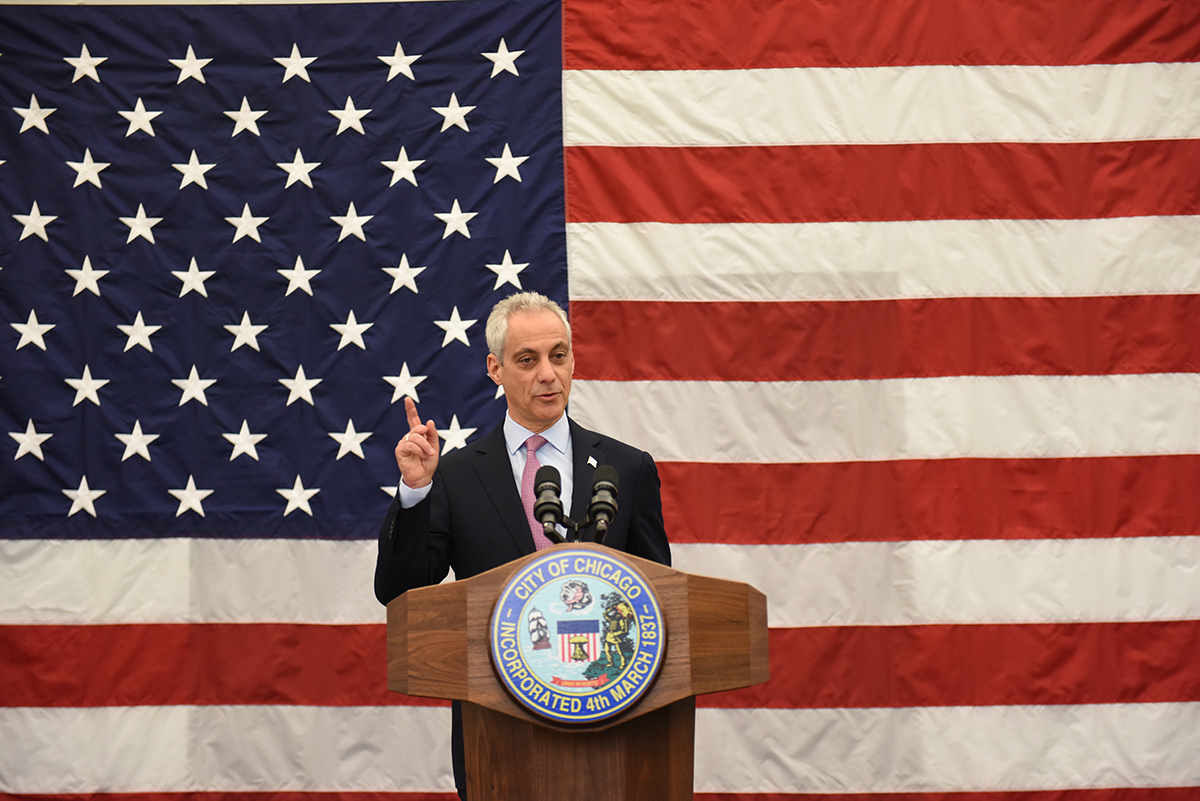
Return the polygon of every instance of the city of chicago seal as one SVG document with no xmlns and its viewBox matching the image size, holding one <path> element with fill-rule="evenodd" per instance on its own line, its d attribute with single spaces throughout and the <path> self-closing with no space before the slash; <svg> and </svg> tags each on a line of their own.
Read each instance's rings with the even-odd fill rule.
<svg viewBox="0 0 1200 801">
<path fill-rule="evenodd" d="M 561 723 L 592 723 L 617 715 L 632 706 L 653 683 L 665 655 L 666 631 L 662 611 L 654 591 L 641 573 L 605 550 L 561 547 L 533 560 L 507 580 L 494 609 L 489 628 L 491 658 L 500 680 L 519 703 L 542 717 Z"/>
</svg>

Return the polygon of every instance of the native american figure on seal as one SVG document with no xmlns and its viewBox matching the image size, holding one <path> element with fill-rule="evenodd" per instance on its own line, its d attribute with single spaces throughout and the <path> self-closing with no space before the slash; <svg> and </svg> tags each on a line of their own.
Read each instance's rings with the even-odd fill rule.
<svg viewBox="0 0 1200 801">
<path fill-rule="evenodd" d="M 624 669 L 627 657 L 633 653 L 633 646 L 630 637 L 630 630 L 635 620 L 635 614 L 633 609 L 625 598 L 619 593 L 601 594 L 601 599 L 604 604 L 604 654 L 609 666 L 618 670 Z"/>
</svg>

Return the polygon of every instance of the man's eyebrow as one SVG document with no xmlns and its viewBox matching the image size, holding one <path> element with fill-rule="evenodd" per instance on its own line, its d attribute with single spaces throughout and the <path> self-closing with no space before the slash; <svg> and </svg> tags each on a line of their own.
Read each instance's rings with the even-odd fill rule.
<svg viewBox="0 0 1200 801">
<path fill-rule="evenodd" d="M 568 340 L 562 339 L 550 346 L 549 351 L 551 352 L 563 349 L 571 350 Z M 527 346 L 513 352 L 512 357 L 515 358 L 526 354 L 537 353 L 537 349 Z"/>
</svg>

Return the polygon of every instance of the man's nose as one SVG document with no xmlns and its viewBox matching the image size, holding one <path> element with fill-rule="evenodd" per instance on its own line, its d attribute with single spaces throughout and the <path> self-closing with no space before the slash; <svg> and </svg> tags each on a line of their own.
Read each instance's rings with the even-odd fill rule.
<svg viewBox="0 0 1200 801">
<path fill-rule="evenodd" d="M 538 381 L 542 383 L 551 383 L 556 380 L 556 375 L 550 362 L 549 359 L 543 359 L 539 361 L 536 377 Z"/>
</svg>

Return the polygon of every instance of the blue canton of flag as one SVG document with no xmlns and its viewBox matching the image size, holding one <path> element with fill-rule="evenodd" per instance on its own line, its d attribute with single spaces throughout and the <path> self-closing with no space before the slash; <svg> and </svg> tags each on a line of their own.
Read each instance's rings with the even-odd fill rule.
<svg viewBox="0 0 1200 801">
<path fill-rule="evenodd" d="M 562 159 L 560 10 L 557 2 L 472 1 L 282 7 L 0 7 L 0 419 L 7 448 L 0 471 L 0 516 L 9 537 L 280 536 L 371 537 L 397 475 L 391 451 L 406 425 L 402 398 L 410 394 L 453 449 L 498 423 L 504 407 L 485 371 L 484 321 L 493 303 L 518 289 L 535 289 L 567 303 Z"/>
</svg>

